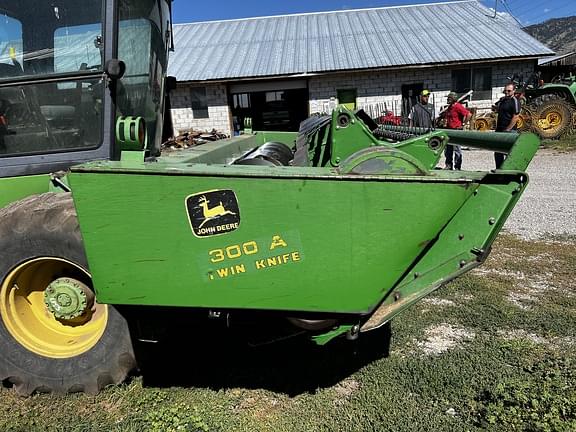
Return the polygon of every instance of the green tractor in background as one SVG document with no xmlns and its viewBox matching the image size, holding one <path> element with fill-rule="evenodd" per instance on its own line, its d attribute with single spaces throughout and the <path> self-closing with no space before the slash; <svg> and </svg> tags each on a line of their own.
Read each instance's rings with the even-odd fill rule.
<svg viewBox="0 0 576 432">
<path fill-rule="evenodd" d="M 376 125 L 367 114 L 338 107 L 330 115 L 314 116 L 302 123 L 299 132 L 257 132 L 161 155 L 160 148 L 167 87 L 166 69 L 171 42 L 170 0 L 54 0 L 0 0 L 0 200 L 0 381 L 24 396 L 37 392 L 97 392 L 107 385 L 122 382 L 138 364 L 135 347 L 176 334 L 181 352 L 202 356 L 205 351 L 196 337 L 214 326 L 263 344 L 297 338 L 321 346 L 333 340 L 357 340 L 370 331 L 384 329 L 397 314 L 446 283 L 481 264 L 489 254 L 495 238 L 528 184 L 527 168 L 540 143 L 534 134 L 492 134 Z M 499 170 L 467 172 L 435 169 L 448 142 L 509 154 Z"/>
<path fill-rule="evenodd" d="M 544 84 L 540 79 L 540 74 L 534 73 L 525 82 L 519 74 L 507 78 L 516 85 L 515 97 L 519 99 L 522 108 L 516 127 L 521 132 L 534 132 L 543 139 L 557 139 L 572 133 L 576 130 L 576 76 L 571 74 L 566 77 L 562 76 L 555 77 L 551 83 Z M 478 131 L 486 131 L 495 130 L 497 115 L 494 107 L 492 112 L 487 112 L 474 117 L 474 129 Z"/>
<path fill-rule="evenodd" d="M 523 105 L 521 117 L 517 128 L 522 131 L 530 130 L 536 133 L 543 139 L 558 139 L 564 135 L 572 133 L 576 127 L 576 76 L 571 74 L 567 77 L 561 76 L 554 78 L 552 82 L 544 84 L 540 81 L 538 73 L 533 75 L 527 82 L 514 76 L 513 80 L 517 85 L 517 93 Z"/>
</svg>

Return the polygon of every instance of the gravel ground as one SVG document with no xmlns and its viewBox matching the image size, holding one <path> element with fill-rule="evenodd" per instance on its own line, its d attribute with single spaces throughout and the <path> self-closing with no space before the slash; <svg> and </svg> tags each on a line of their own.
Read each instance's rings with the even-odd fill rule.
<svg viewBox="0 0 576 432">
<path fill-rule="evenodd" d="M 547 149 L 540 149 L 528 168 L 530 183 L 505 225 L 504 230 L 530 240 L 539 239 L 563 238 L 567 237 L 573 240 L 576 236 L 576 152 L 565 152 Z M 494 168 L 493 152 L 479 150 L 463 150 L 463 168 L 467 170 L 485 170 Z"/>
</svg>

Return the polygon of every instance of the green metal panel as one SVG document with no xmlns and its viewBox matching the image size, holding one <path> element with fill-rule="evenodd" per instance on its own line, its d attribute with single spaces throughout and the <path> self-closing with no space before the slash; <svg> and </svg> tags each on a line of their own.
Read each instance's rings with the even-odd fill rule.
<svg viewBox="0 0 576 432">
<path fill-rule="evenodd" d="M 343 106 L 340 106 L 332 112 L 330 123 L 315 126 L 306 138 L 308 149 L 309 164 L 313 166 L 323 166 L 329 164 L 334 167 L 338 167 L 344 161 L 361 150 L 371 147 L 381 147 L 389 149 L 396 149 L 418 160 L 427 169 L 433 169 L 436 165 L 443 152 L 447 139 L 446 131 L 435 131 L 412 129 L 419 132 L 409 138 L 402 141 L 392 143 L 388 141 L 379 139 L 359 117 Z M 396 127 L 397 130 L 404 132 L 409 130 L 405 127 Z"/>
<path fill-rule="evenodd" d="M 211 175 L 193 167 L 179 175 L 136 174 L 136 165 L 130 174 L 106 173 L 104 169 L 72 174 L 72 187 L 99 301 L 114 303 L 336 312 L 368 312 L 377 305 L 385 293 L 403 277 L 404 272 L 473 193 L 476 187 L 471 180 L 447 178 L 440 182 L 422 177 L 403 182 L 396 179 L 331 176 L 320 177 L 302 170 L 272 177 L 260 168 L 260 179 L 238 175 L 242 170 L 256 174 L 254 168 L 237 167 L 226 176 Z M 198 239 L 192 231 L 185 206 L 186 198 L 204 191 L 233 189 L 241 211 L 239 228 L 227 234 Z M 259 252 L 230 259 L 245 247 L 251 253 L 255 243 Z M 226 257 L 221 263 L 210 262 L 222 255 Z M 276 266 L 267 259 L 277 258 Z"/>
<path fill-rule="evenodd" d="M 50 179 L 48 175 L 38 175 L 34 176 L 30 176 L 9 178 L 0 178 L 0 209 L 12 202 L 17 201 L 31 195 L 48 192 L 50 188 Z"/>
<path fill-rule="evenodd" d="M 528 183 L 528 177 L 522 172 L 507 172 L 507 173 L 487 175 L 469 200 L 464 204 L 431 245 L 426 254 L 409 270 L 404 278 L 394 289 L 389 292 L 380 308 L 376 311 L 362 329 L 364 331 L 377 327 L 418 300 L 452 279 L 479 265 L 489 254 L 491 245 Z"/>
<path fill-rule="evenodd" d="M 256 133 L 262 137 L 263 143 L 272 141 L 277 142 L 281 142 L 288 145 L 291 148 L 294 144 L 298 134 L 295 132 L 283 132 L 265 131 Z"/>
<path fill-rule="evenodd" d="M 286 132 L 256 132 L 253 134 L 248 134 L 230 139 L 211 142 L 193 147 L 183 151 L 165 153 L 158 159 L 159 163 L 168 165 L 194 163 L 219 164 L 230 162 L 233 158 L 237 158 L 249 150 L 271 141 L 281 142 L 292 147 L 298 133 Z"/>
<path fill-rule="evenodd" d="M 223 309 L 250 309 L 371 315 L 362 330 L 378 327 L 398 312 L 451 279 L 479 264 L 488 254 L 490 246 L 529 181 L 524 172 L 540 143 L 534 134 L 489 134 L 442 131 L 423 134 L 412 128 L 413 139 L 398 143 L 381 142 L 357 122 L 350 122 L 344 127 L 333 129 L 333 137 L 324 144 L 333 154 L 339 145 L 342 156 L 352 152 L 336 139 L 346 134 L 355 151 L 337 167 L 272 167 L 228 165 L 229 160 L 269 139 L 259 134 L 203 146 L 153 164 L 131 161 L 89 163 L 72 169 L 71 179 L 76 206 L 99 301 L 116 304 L 180 306 Z M 509 154 L 501 169 L 490 173 L 432 170 L 446 139 L 488 149 L 496 149 Z M 334 335 L 349 328 L 343 325 Z"/>
</svg>

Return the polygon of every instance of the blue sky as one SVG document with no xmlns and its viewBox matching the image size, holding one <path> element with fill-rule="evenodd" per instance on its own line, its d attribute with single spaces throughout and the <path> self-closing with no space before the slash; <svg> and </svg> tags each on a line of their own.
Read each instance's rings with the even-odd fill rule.
<svg viewBox="0 0 576 432">
<path fill-rule="evenodd" d="M 173 4 L 174 10 L 174 23 L 180 23 L 219 20 L 250 17 L 339 10 L 413 4 L 434 3 L 439 1 L 427 0 L 291 0 L 278 2 L 274 1 L 238 0 L 220 0 L 213 3 L 209 1 L 185 0 L 175 0 Z M 576 0 L 498 0 L 498 11 L 506 11 L 506 6 L 523 26 L 538 23 L 551 18 L 576 15 Z M 480 0 L 483 4 L 489 7 L 494 7 L 496 0 Z"/>
</svg>

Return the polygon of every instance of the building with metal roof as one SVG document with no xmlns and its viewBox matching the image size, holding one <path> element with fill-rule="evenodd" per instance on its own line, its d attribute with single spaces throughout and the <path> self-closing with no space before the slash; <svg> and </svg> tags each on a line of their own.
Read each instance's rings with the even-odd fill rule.
<svg viewBox="0 0 576 432">
<path fill-rule="evenodd" d="M 538 66 L 537 68 L 541 75 L 541 77 L 545 82 L 562 80 L 562 78 L 567 78 L 576 74 L 576 51 L 572 51 L 561 55 L 543 58 L 538 61 Z"/>
<path fill-rule="evenodd" d="M 475 0 L 266 17 L 174 25 L 175 51 L 170 60 L 169 71 L 179 82 L 174 113 L 176 127 L 188 123 L 195 127 L 213 124 L 230 133 L 234 117 L 252 116 L 256 127 L 266 128 L 270 126 L 260 114 L 282 110 L 282 115 L 290 117 L 297 110 L 308 112 L 322 111 L 337 102 L 344 102 L 356 106 L 392 102 L 392 97 L 400 100 L 400 112 L 406 100 L 412 103 L 420 88 L 430 88 L 437 96 L 438 105 L 450 90 L 461 92 L 476 89 L 476 101 L 492 102 L 508 74 L 533 71 L 539 58 L 554 55 L 553 51 L 523 31 L 510 15 L 496 13 Z M 210 117 L 211 108 L 218 121 L 212 123 L 199 117 Z M 273 125 L 295 127 L 296 120 Z M 306 104 L 287 99 L 306 98 Z"/>
</svg>

